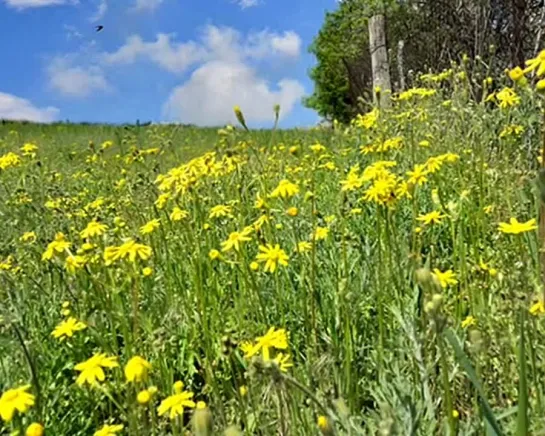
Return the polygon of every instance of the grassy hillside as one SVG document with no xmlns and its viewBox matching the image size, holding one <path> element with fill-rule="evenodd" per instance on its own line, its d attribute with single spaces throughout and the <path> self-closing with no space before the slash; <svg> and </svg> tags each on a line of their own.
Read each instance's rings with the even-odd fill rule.
<svg viewBox="0 0 545 436">
<path fill-rule="evenodd" d="M 541 140 L 542 100 L 531 85 L 505 78 L 485 81 L 484 96 L 472 95 L 463 65 L 451 73 L 425 77 L 421 87 L 399 95 L 388 109 L 373 111 L 333 130 L 245 132 L 241 129 L 201 129 L 170 126 L 124 127 L 0 124 L 0 214 L 3 224 L 0 239 L 0 432 L 25 431 L 31 423 L 40 423 L 50 435 L 140 435 L 223 434 L 299 435 L 320 434 L 484 434 L 486 428 L 499 434 L 539 434 L 544 431 L 543 287 L 537 221 L 540 196 L 536 178 Z"/>
</svg>

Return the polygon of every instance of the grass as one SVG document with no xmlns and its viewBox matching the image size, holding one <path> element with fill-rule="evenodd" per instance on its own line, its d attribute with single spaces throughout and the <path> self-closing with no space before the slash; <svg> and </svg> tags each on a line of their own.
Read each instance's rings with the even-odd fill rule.
<svg viewBox="0 0 545 436">
<path fill-rule="evenodd" d="M 545 431 L 543 396 L 543 311 L 539 236 L 533 221 L 513 235 L 497 227 L 515 217 L 522 223 L 538 217 L 540 195 L 536 177 L 539 166 L 542 101 L 531 85 L 514 84 L 507 78 L 496 79 L 496 90 L 511 85 L 520 101 L 500 109 L 500 99 L 472 96 L 468 80 L 480 78 L 464 66 L 399 97 L 390 108 L 373 112 L 336 129 L 254 131 L 163 126 L 130 127 L 0 124 L 0 213 L 3 225 L 0 241 L 0 368 L 0 432 L 25 431 L 31 423 L 39 423 L 53 435 L 124 434 L 137 435 L 242 434 L 539 434 Z M 25 404 L 7 418 L 17 387 L 30 385 Z M 82 382 L 82 364 L 100 352 L 111 358 L 86 363 L 98 379 L 93 383 Z M 53 337 L 52 332 L 70 317 L 80 323 L 71 336 Z M 82 238 L 90 222 L 102 230 Z M 167 397 L 185 407 L 168 410 Z"/>
</svg>

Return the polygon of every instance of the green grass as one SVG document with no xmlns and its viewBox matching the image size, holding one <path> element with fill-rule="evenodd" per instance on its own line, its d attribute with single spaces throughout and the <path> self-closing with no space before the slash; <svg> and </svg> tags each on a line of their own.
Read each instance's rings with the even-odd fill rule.
<svg viewBox="0 0 545 436">
<path fill-rule="evenodd" d="M 355 125 L 328 130 L 245 131 L 166 126 L 134 127 L 0 124 L 0 156 L 16 152 L 21 161 L 0 171 L 2 232 L 0 242 L 0 393 L 29 383 L 35 404 L 0 426 L 6 434 L 39 421 L 53 435 L 89 435 L 108 423 L 123 424 L 122 435 L 216 434 L 233 425 L 245 434 L 431 434 L 539 434 L 545 430 L 543 399 L 543 318 L 539 313 L 521 317 L 543 296 L 537 230 L 511 235 L 500 232 L 497 224 L 515 217 L 522 222 L 538 217 L 539 193 L 535 180 L 538 167 L 541 101 L 530 87 L 515 89 L 522 99 L 519 105 L 501 110 L 494 102 L 480 103 L 470 98 L 465 77 L 456 76 L 430 96 L 396 102 L 369 128 Z M 158 416 L 158 408 L 178 379 L 208 408 L 203 412 L 186 407 L 181 417 Z M 98 352 L 117 357 L 120 367 L 105 368 L 105 380 L 96 386 L 78 385 L 76 365 Z M 266 334 L 271 327 L 287 330 L 287 349 L 279 338 L 271 341 L 270 358 L 289 355 L 292 367 L 282 368 L 260 351 L 247 358 L 243 344 Z M 127 237 L 152 249 L 147 259 L 104 261 Z M 271 274 L 256 257 L 267 244 L 278 245 L 290 259 Z M 147 379 L 133 384 L 125 381 L 124 365 L 137 354 L 152 364 Z M 50 334 L 67 315 L 85 323 L 86 328 L 61 341 Z M 71 245 L 44 262 L 42 256 L 59 231 Z M 248 241 L 241 241 L 239 250 L 221 251 L 230 234 L 248 228 Z M 84 240 L 79 234 L 94 219 L 108 226 L 105 234 Z M 296 196 L 271 196 L 283 178 L 298 186 Z M 397 162 L 370 179 L 368 167 L 382 159 Z M 137 393 L 153 385 L 159 388 L 147 405 L 137 404 Z M 438 223 L 425 224 L 417 218 L 435 210 L 442 215 Z M 454 280 L 442 287 L 434 270 L 454 272 Z M 210 210 L 217 205 L 230 206 L 228 216 L 211 218 Z M 380 152 L 376 148 L 394 137 L 403 138 L 396 148 Z M 414 180 L 409 173 L 419 164 L 425 164 L 425 180 Z M 140 227 L 156 218 L 161 225 L 149 234 L 141 235 Z M 39 147 L 34 156 L 24 156 L 20 148 L 31 141 Z M 507 125 L 522 125 L 522 133 L 499 136 Z M 357 181 L 353 190 L 341 190 L 350 170 Z M 178 221 L 170 216 L 176 206 L 188 214 Z M 36 241 L 20 241 L 24 232 L 36 232 Z M 65 266 L 70 256 L 80 256 L 74 270 Z M 319 228 L 328 230 L 326 238 L 314 240 Z M 62 313 L 64 301 L 69 303 L 70 315 Z M 367 195 L 374 183 L 378 197 Z M 296 249 L 301 242 L 308 242 L 307 250 Z"/>
</svg>

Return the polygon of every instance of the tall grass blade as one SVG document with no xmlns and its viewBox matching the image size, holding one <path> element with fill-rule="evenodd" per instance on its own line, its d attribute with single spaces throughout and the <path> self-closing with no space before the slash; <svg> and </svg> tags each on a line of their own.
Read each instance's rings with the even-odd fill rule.
<svg viewBox="0 0 545 436">
<path fill-rule="evenodd" d="M 478 394 L 479 398 L 479 402 L 486 420 L 492 430 L 494 435 L 501 436 L 504 434 L 500 427 L 490 406 L 485 396 L 484 391 L 475 371 L 469 359 L 463 350 L 457 338 L 450 329 L 446 329 L 444 334 L 454 350 L 456 358 L 466 373 L 468 377 Z"/>
</svg>

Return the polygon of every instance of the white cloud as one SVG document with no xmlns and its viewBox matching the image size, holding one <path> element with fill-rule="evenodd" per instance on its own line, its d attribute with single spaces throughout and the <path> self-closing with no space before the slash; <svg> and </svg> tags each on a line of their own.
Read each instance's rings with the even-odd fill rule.
<svg viewBox="0 0 545 436">
<path fill-rule="evenodd" d="M 134 5 L 132 9 L 131 10 L 135 12 L 143 12 L 148 11 L 146 12 L 152 11 L 159 7 L 162 4 L 163 0 L 136 0 Z"/>
<path fill-rule="evenodd" d="M 57 118 L 59 110 L 53 107 L 39 108 L 35 107 L 30 101 L 7 93 L 0 92 L 0 119 L 21 120 L 25 120 L 39 122 L 51 122 Z"/>
<path fill-rule="evenodd" d="M 265 79 L 259 77 L 255 69 L 241 62 L 233 62 L 218 60 L 208 62 L 195 71 L 187 82 L 173 90 L 163 109 L 165 114 L 169 118 L 179 120 L 185 123 L 193 123 L 201 125 L 219 125 L 234 121 L 233 106 L 239 105 L 243 111 L 248 123 L 268 121 L 273 121 L 273 106 L 279 103 L 281 107 L 281 116 L 287 115 L 304 94 L 304 88 L 298 81 L 287 79 L 280 80 L 277 85 L 277 90 L 272 89 Z"/>
<path fill-rule="evenodd" d="M 256 6 L 259 4 L 259 0 L 234 0 L 234 3 L 238 4 L 242 9 L 244 9 Z"/>
<path fill-rule="evenodd" d="M 63 27 L 66 32 L 66 36 L 67 40 L 80 39 L 83 37 L 82 33 L 74 26 L 65 24 Z"/>
<path fill-rule="evenodd" d="M 129 36 L 124 45 L 114 52 L 102 54 L 102 61 L 106 64 L 131 64 L 139 60 L 149 60 L 166 70 L 175 73 L 182 73 L 196 63 L 220 59 L 231 61 L 240 61 L 244 59 L 262 59 L 276 56 L 294 58 L 299 57 L 301 46 L 301 40 L 298 34 L 292 31 L 287 31 L 282 34 L 266 31 L 250 34 L 245 38 L 233 28 L 209 25 L 205 27 L 201 35 L 201 41 L 176 42 L 172 34 L 158 33 L 155 41 L 146 42 L 138 35 Z"/>
<path fill-rule="evenodd" d="M 68 4 L 73 4 L 77 3 L 77 0 L 4 0 L 7 6 L 18 9 L 34 8 L 50 6 Z"/>
<path fill-rule="evenodd" d="M 108 5 L 107 0 L 100 0 L 100 2 L 94 15 L 90 17 L 89 21 L 92 22 L 96 22 L 102 19 L 105 15 L 108 9 Z"/>
<path fill-rule="evenodd" d="M 152 42 L 145 42 L 139 35 L 134 35 L 127 38 L 126 43 L 115 52 L 111 53 L 107 53 L 102 56 L 102 60 L 107 64 L 129 64 L 133 63 L 139 59 L 146 58 L 152 61 L 168 71 L 175 73 L 179 73 L 183 72 L 190 66 L 196 62 L 203 60 L 206 55 L 204 48 L 195 42 L 177 43 L 171 41 L 171 35 L 161 34 L 157 35 L 156 41 Z"/>
<path fill-rule="evenodd" d="M 301 47 L 302 43 L 301 39 L 297 33 L 293 31 L 287 31 L 281 34 L 272 33 L 266 30 L 258 33 L 250 34 L 244 50 L 247 56 L 255 58 L 265 58 L 274 55 L 285 57 L 297 58 L 300 54 Z"/>
<path fill-rule="evenodd" d="M 72 65 L 68 58 L 55 58 L 47 68 L 47 72 L 50 86 L 57 91 L 66 96 L 82 98 L 88 96 L 94 91 L 107 91 L 111 88 L 106 79 L 101 68 L 97 66 L 84 67 Z"/>
</svg>

